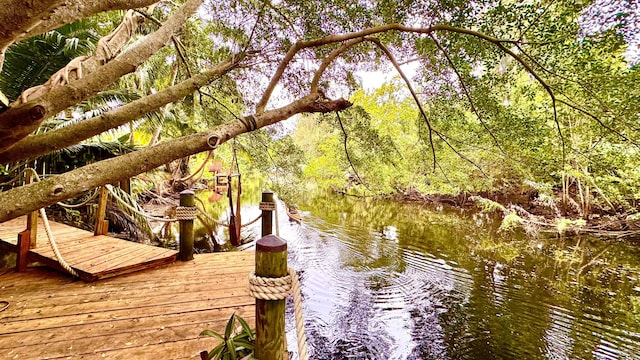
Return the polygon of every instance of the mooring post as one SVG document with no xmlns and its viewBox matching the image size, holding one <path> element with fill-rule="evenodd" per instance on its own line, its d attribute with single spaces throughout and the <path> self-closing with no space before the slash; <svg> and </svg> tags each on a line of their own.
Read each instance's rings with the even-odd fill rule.
<svg viewBox="0 0 640 360">
<path fill-rule="evenodd" d="M 260 205 L 260 209 L 262 210 L 262 222 L 261 220 L 262 228 L 262 236 L 264 237 L 267 235 L 272 234 L 273 224 L 273 210 L 275 210 L 274 196 L 273 192 L 267 190 L 262 193 L 262 201 Z"/>
<path fill-rule="evenodd" d="M 284 360 L 285 348 L 285 300 L 266 300 L 256 299 L 256 339 L 254 351 L 255 358 L 261 360 Z M 288 275 L 287 258 L 287 243 L 279 237 L 270 234 L 258 240 L 256 244 L 255 263 L 255 276 L 262 277 L 279 278 Z"/>
<path fill-rule="evenodd" d="M 187 219 L 179 217 L 179 252 L 178 256 L 179 260 L 184 261 L 194 260 L 194 218 L 189 218 Z M 195 206 L 195 193 L 191 190 L 185 190 L 180 193 L 180 207 L 189 207 L 191 208 Z"/>
</svg>

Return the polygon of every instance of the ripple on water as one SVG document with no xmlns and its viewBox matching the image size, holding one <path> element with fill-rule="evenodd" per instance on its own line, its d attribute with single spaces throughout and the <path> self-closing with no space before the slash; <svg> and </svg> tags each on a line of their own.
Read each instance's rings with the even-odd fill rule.
<svg viewBox="0 0 640 360">
<path fill-rule="evenodd" d="M 284 227 L 289 233 L 290 264 L 301 271 L 307 334 L 312 359 L 565 359 L 640 359 L 640 334 L 618 326 L 602 315 L 602 309 L 557 297 L 539 277 L 528 277 L 531 270 L 520 269 L 521 263 L 503 264 L 478 257 L 466 260 L 466 270 L 452 254 L 447 257 L 428 253 L 413 245 L 401 249 L 397 241 L 403 235 L 385 228 L 382 234 L 371 233 L 357 227 L 331 224 L 312 216 L 306 216 L 304 225 Z M 288 316 L 288 329 L 292 329 L 292 316 Z"/>
</svg>

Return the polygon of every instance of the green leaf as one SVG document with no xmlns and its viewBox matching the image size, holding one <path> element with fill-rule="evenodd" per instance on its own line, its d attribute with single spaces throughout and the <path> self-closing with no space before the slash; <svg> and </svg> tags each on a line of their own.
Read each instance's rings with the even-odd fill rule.
<svg viewBox="0 0 640 360">
<path fill-rule="evenodd" d="M 208 329 L 203 331 L 200 334 L 200 336 L 206 336 L 215 337 L 223 341 L 224 341 L 224 337 L 218 333 L 214 331 Z"/>
<path fill-rule="evenodd" d="M 209 359 L 218 359 L 221 355 L 225 348 L 226 345 L 223 341 L 222 343 L 213 348 L 209 353 Z"/>
<path fill-rule="evenodd" d="M 250 339 L 253 339 L 254 332 L 243 318 L 239 316 L 235 317 L 237 318 L 241 325 L 245 333 L 248 334 Z"/>
<path fill-rule="evenodd" d="M 236 352 L 237 350 L 234 343 L 233 339 L 229 339 L 226 341 L 228 353 L 230 354 L 232 360 L 237 360 L 237 356 Z"/>
<path fill-rule="evenodd" d="M 224 338 L 228 340 L 231 336 L 235 322 L 235 314 L 236 313 L 232 314 L 229 320 L 226 325 Z"/>
</svg>

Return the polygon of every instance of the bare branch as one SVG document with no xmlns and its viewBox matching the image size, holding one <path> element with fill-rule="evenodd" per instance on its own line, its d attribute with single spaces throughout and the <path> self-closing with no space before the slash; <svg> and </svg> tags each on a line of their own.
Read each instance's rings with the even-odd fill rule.
<svg viewBox="0 0 640 360">
<path fill-rule="evenodd" d="M 457 77 L 470 104 L 472 111 L 476 116 L 484 128 L 491 137 L 497 147 L 502 153 L 506 155 L 506 154 L 498 141 L 491 130 L 489 129 L 487 125 L 478 111 L 472 98 L 462 77 L 454 63 L 446 50 L 436 38 L 431 33 L 429 37 L 431 37 L 438 48 L 443 54 L 447 60 Z"/>
<path fill-rule="evenodd" d="M 433 163 L 433 169 L 435 172 L 437 160 L 436 157 L 436 152 L 432 134 L 434 130 L 427 116 L 417 95 L 412 86 L 410 81 L 403 71 L 393 55 L 390 51 L 379 39 L 372 37 L 367 37 L 366 39 L 374 43 L 382 50 L 398 72 L 405 83 L 411 94 L 421 114 L 425 121 L 428 128 L 429 142 L 431 147 Z"/>
<path fill-rule="evenodd" d="M 369 190 L 369 186 L 365 183 L 359 175 L 352 161 L 347 147 L 348 135 L 345 129 L 339 114 L 340 113 L 336 112 L 337 119 L 343 134 L 344 135 L 343 140 L 343 144 L 345 153 L 348 161 L 353 171 L 359 182 Z"/>
</svg>

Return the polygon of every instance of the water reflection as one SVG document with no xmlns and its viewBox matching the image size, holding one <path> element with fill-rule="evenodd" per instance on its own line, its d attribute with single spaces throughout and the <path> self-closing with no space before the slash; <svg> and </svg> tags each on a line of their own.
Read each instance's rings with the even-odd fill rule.
<svg viewBox="0 0 640 360">
<path fill-rule="evenodd" d="M 307 212 L 302 226 L 280 218 L 280 235 L 288 240 L 291 265 L 303 271 L 302 283 L 310 351 L 315 359 L 640 359 L 640 288 L 638 284 L 640 250 L 626 243 L 587 238 L 529 240 L 518 234 L 496 234 L 497 220 L 484 214 L 467 214 L 455 209 L 431 208 L 414 204 L 399 204 L 325 195 L 298 200 L 300 208 Z M 289 337 L 294 334 L 291 315 L 288 321 Z M 288 340 L 291 350 L 295 353 L 295 337 Z"/>
</svg>

